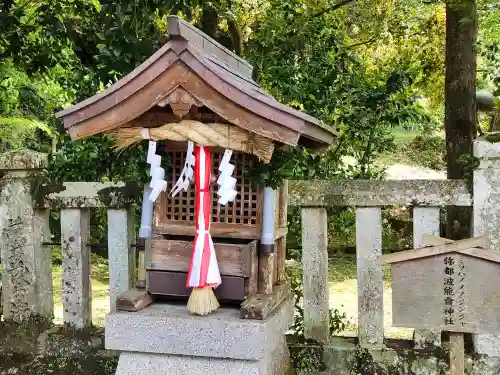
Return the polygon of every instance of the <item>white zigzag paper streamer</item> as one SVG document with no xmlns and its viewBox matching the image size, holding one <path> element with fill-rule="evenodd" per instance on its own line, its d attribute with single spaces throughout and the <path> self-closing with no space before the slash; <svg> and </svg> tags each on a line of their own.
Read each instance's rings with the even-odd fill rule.
<svg viewBox="0 0 500 375">
<path fill-rule="evenodd" d="M 164 179 L 165 175 L 165 170 L 160 167 L 161 163 L 161 156 L 156 154 L 156 145 L 157 145 L 155 141 L 149 141 L 147 163 L 151 165 L 150 171 L 150 175 L 151 179 L 149 186 L 152 190 L 148 200 L 155 202 L 158 197 L 162 191 L 166 191 L 167 183 Z"/>
<path fill-rule="evenodd" d="M 170 193 L 172 197 L 173 196 L 177 195 L 181 190 L 186 192 L 189 186 L 193 179 L 195 161 L 194 152 L 194 143 L 189 140 L 187 149 L 186 160 L 184 164 L 184 167 L 179 178 Z"/>
<path fill-rule="evenodd" d="M 221 205 L 225 205 L 229 202 L 233 202 L 237 194 L 235 188 L 237 180 L 232 176 L 235 168 L 234 164 L 230 164 L 230 159 L 232 155 L 232 150 L 225 150 L 225 152 L 221 162 L 219 166 L 219 170 L 221 173 L 216 183 L 220 186 L 217 193 L 219 197 L 219 202 Z"/>
</svg>

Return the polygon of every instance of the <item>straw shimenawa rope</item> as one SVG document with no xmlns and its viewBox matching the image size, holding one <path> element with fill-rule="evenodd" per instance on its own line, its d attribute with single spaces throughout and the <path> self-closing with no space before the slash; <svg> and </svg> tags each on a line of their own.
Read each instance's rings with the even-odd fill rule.
<svg viewBox="0 0 500 375">
<path fill-rule="evenodd" d="M 151 128 L 147 128 L 149 132 L 149 139 L 156 141 L 162 140 L 183 141 L 191 141 L 201 146 L 214 147 L 220 147 L 255 155 L 261 160 L 266 163 L 270 162 L 274 149 L 274 145 L 273 141 L 265 137 L 252 133 L 233 125 L 218 123 L 204 123 L 192 120 L 183 120 L 177 123 L 169 123 L 159 127 Z M 143 140 L 143 128 L 135 127 L 129 127 L 127 128 L 120 128 L 109 134 L 115 139 L 116 147 L 120 150 Z"/>
</svg>

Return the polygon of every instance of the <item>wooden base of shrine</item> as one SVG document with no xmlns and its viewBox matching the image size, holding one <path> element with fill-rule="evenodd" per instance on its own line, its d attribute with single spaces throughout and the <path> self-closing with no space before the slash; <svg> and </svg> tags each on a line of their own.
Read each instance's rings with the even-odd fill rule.
<svg viewBox="0 0 500 375">
<path fill-rule="evenodd" d="M 246 297 L 231 290 L 230 283 L 226 283 L 226 289 L 222 288 L 224 281 L 220 287 L 216 289 L 216 294 L 221 304 L 236 306 L 241 302 L 240 298 L 244 299 L 240 308 L 240 319 L 264 320 L 271 316 L 282 304 L 289 300 L 293 299 L 293 295 L 289 283 L 285 282 L 279 285 L 275 285 L 271 294 L 258 294 Z M 118 296 L 116 303 L 117 310 L 134 312 L 139 311 L 151 305 L 154 301 L 185 300 L 189 297 L 190 291 L 185 285 L 185 276 L 181 274 L 178 281 L 171 286 L 173 294 L 169 295 L 165 295 L 155 294 L 151 292 L 151 286 L 149 291 L 140 289 L 132 289 Z M 171 281 L 176 279 L 175 273 L 162 272 L 154 281 L 162 284 L 161 288 L 164 290 L 166 285 L 168 286 Z M 153 291 L 156 290 L 153 283 Z"/>
<path fill-rule="evenodd" d="M 171 298 L 176 300 L 185 299 L 186 302 L 191 293 L 191 289 L 186 287 L 187 273 L 183 272 L 157 271 L 148 271 L 148 291 L 153 295 L 158 296 L 165 300 Z M 242 277 L 228 276 L 222 276 L 222 284 L 214 290 L 216 296 L 218 300 L 223 301 L 241 303 L 245 298 L 245 279 Z"/>
<path fill-rule="evenodd" d="M 240 311 L 240 317 L 243 319 L 247 319 L 264 320 L 273 314 L 276 310 L 279 307 L 286 301 L 294 297 L 288 282 L 283 282 L 282 284 L 274 286 L 273 291 L 269 294 L 259 294 L 247 297 L 247 299 L 242 303 Z"/>
<path fill-rule="evenodd" d="M 128 291 L 119 295 L 116 301 L 116 306 L 117 310 L 136 312 L 145 308 L 154 302 L 154 297 L 149 293 L 145 290 L 137 289 L 132 289 Z"/>
</svg>

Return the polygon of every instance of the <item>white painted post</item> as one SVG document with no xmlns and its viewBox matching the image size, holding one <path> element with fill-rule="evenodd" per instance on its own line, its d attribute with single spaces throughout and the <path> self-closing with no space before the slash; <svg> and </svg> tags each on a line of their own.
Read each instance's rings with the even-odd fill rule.
<svg viewBox="0 0 500 375">
<path fill-rule="evenodd" d="M 480 165 L 474 172 L 473 179 L 473 236 L 477 236 L 488 235 L 492 249 L 500 250 L 500 232 L 497 225 L 500 221 L 500 143 L 496 142 L 490 142 L 484 139 L 480 138 L 474 141 L 474 156 L 479 159 Z M 475 350 L 478 354 L 496 357 L 500 357 L 500 332 L 494 332 L 490 334 L 477 334 L 473 335 L 473 339 Z"/>
<path fill-rule="evenodd" d="M 90 249 L 87 245 L 90 231 L 90 214 L 89 209 L 81 208 L 63 208 L 61 211 L 61 229 L 62 241 L 61 239 L 63 257 L 62 264 L 63 270 L 62 289 L 63 317 L 64 323 L 66 323 L 80 329 L 91 326 L 91 258 Z"/>
<path fill-rule="evenodd" d="M 327 213 L 325 207 L 302 207 L 301 211 L 302 227 L 302 248 L 303 282 L 304 334 L 305 338 L 315 340 L 319 342 L 328 342 L 330 335 L 329 311 L 328 270 L 327 233 Z"/>
<path fill-rule="evenodd" d="M 439 236 L 440 232 L 440 207 L 413 207 L 413 247 L 417 248 L 425 246 L 424 241 L 424 235 L 432 235 Z M 441 346 L 441 332 L 437 330 L 415 329 L 413 339 L 415 348 L 421 349 L 430 346 Z"/>
<path fill-rule="evenodd" d="M 130 247 L 134 241 L 133 224 L 133 217 L 132 210 L 124 208 L 122 209 L 107 209 L 108 221 L 108 250 L 109 272 L 109 285 L 110 307 L 111 311 L 115 310 L 117 297 L 122 293 L 127 291 L 132 288 L 134 279 L 135 261 L 135 248 Z"/>
<path fill-rule="evenodd" d="M 356 208 L 356 242 L 357 264 L 358 306 L 358 337 L 361 346 L 382 346 L 384 337 L 383 283 L 383 270 L 381 265 L 377 261 L 378 256 L 382 255 L 382 232 L 381 207 Z"/>
</svg>

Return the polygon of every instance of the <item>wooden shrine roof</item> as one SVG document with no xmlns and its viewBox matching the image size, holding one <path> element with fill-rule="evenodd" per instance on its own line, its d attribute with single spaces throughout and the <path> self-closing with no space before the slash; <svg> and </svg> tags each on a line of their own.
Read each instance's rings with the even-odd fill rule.
<svg viewBox="0 0 500 375">
<path fill-rule="evenodd" d="M 177 121 L 188 114 L 192 107 L 206 107 L 229 123 L 279 142 L 294 146 L 298 144 L 313 148 L 321 148 L 333 143 L 337 132 L 312 116 L 284 105 L 262 90 L 252 78 L 253 67 L 248 63 L 188 23 L 175 16 L 169 16 L 168 21 L 169 41 L 153 55 L 133 71 L 105 90 L 55 115 L 62 120 L 72 139 L 84 138 L 95 134 L 109 132 L 117 128 L 127 126 L 145 126 L 149 127 L 165 125 L 168 112 L 163 107 L 170 105 Z"/>
</svg>

